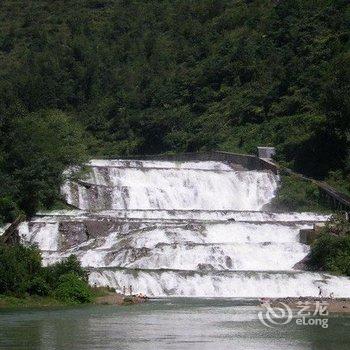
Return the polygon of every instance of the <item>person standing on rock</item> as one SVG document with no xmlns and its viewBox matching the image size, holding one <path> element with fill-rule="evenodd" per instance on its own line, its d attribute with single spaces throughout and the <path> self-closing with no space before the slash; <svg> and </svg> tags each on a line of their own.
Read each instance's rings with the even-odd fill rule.
<svg viewBox="0 0 350 350">
<path fill-rule="evenodd" d="M 126 286 L 123 286 L 123 294 L 125 297 L 126 293 Z"/>
<path fill-rule="evenodd" d="M 132 287 L 130 284 L 129 289 L 130 296 L 132 296 Z"/>
</svg>

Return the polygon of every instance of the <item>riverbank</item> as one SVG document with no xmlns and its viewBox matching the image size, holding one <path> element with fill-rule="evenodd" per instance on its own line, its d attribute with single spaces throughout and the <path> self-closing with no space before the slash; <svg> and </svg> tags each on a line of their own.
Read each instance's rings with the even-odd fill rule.
<svg viewBox="0 0 350 350">
<path fill-rule="evenodd" d="M 43 308 L 59 306 L 79 305 L 79 303 L 64 301 L 58 299 L 51 296 L 25 295 L 27 296 L 19 297 L 11 296 L 0 294 L 0 309 L 3 308 Z M 112 291 L 105 287 L 92 287 L 91 290 L 92 298 L 91 302 L 85 304 L 94 304 L 100 298 L 112 294 Z M 113 294 L 116 294 L 115 291 Z"/>
<path fill-rule="evenodd" d="M 64 306 L 75 305 L 77 304 L 68 303 L 58 300 L 52 297 L 33 296 L 27 296 L 22 298 L 18 298 L 13 296 L 0 295 L 0 309 L 5 308 L 45 308 L 59 306 Z M 126 296 L 120 293 L 112 292 L 108 291 L 107 288 L 93 288 L 94 296 L 92 302 L 86 304 L 109 305 L 118 305 L 116 306 L 138 304 L 146 302 L 149 299 L 136 296 Z"/>
<path fill-rule="evenodd" d="M 292 309 L 299 309 L 300 311 L 301 306 L 307 306 L 307 310 L 304 311 L 314 312 L 318 306 L 321 302 L 327 304 L 327 311 L 330 313 L 337 313 L 350 314 L 350 299 L 342 298 L 333 299 L 329 298 L 324 298 L 302 297 L 297 298 L 278 298 L 270 300 L 270 304 L 274 307 L 280 306 L 279 303 L 282 302 L 289 306 Z"/>
<path fill-rule="evenodd" d="M 123 305 L 138 304 L 146 302 L 149 298 L 145 298 L 133 295 L 134 296 L 126 296 L 120 293 L 110 293 L 110 294 L 103 296 L 101 296 L 96 298 L 94 303 L 96 304 L 105 305 Z"/>
<path fill-rule="evenodd" d="M 52 297 L 30 296 L 25 297 L 21 298 L 14 297 L 12 296 L 0 295 L 0 308 L 32 308 L 37 307 L 42 308 L 40 307 L 47 308 L 45 307 L 63 306 L 67 305 L 67 304 L 56 299 Z"/>
</svg>

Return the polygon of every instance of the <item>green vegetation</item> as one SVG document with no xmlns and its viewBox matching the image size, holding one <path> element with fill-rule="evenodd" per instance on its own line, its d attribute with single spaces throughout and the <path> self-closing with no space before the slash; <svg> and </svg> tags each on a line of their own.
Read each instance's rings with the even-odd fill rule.
<svg viewBox="0 0 350 350">
<path fill-rule="evenodd" d="M 12 210 L 4 214 L 14 217 L 19 210 L 23 210 L 26 214 L 31 215 L 41 208 L 53 208 L 59 197 L 59 185 L 63 179 L 63 171 L 67 166 L 78 163 L 84 159 L 85 148 L 82 139 L 82 133 L 80 125 L 75 123 L 64 113 L 57 111 L 42 111 L 35 113 L 31 113 L 24 117 L 13 118 L 9 131 L 4 141 L 4 149 L 0 166 L 3 171 L 0 175 L 4 185 L 0 191 L 4 191 L 5 204 Z"/>
<path fill-rule="evenodd" d="M 53 208 L 59 199 L 58 188 L 63 179 L 62 170 L 91 156 L 122 156 L 134 154 L 224 149 L 229 151 L 254 152 L 257 145 L 275 145 L 278 150 L 278 160 L 300 172 L 321 179 L 331 178 L 332 184 L 345 191 L 349 191 L 349 149 L 350 101 L 348 94 L 350 87 L 350 5 L 348 0 L 163 0 L 70 0 L 60 1 L 38 0 L 19 1 L 3 0 L 0 5 L 0 199 L 0 221 L 10 221 L 21 211 L 29 215 L 41 208 Z"/>
<path fill-rule="evenodd" d="M 72 255 L 65 260 L 47 267 L 43 267 L 41 261 L 41 255 L 39 251 L 36 247 L 27 247 L 19 245 L 13 246 L 0 245 L 0 305 L 27 305 L 51 305 L 60 304 L 60 302 L 72 304 L 81 303 L 87 303 L 92 301 L 95 294 L 89 286 L 87 282 L 87 276 L 76 257 Z"/>
<path fill-rule="evenodd" d="M 52 297 L 47 296 L 45 297 L 34 295 L 27 295 L 21 298 L 12 296 L 4 295 L 0 295 L 0 308 L 20 308 L 45 307 L 49 307 L 62 306 L 66 304 Z"/>
<path fill-rule="evenodd" d="M 341 216 L 331 219 L 322 230 L 319 236 L 312 246 L 310 257 L 310 266 L 313 268 L 329 271 L 334 273 L 347 275 L 350 276 L 350 223 Z"/>
<path fill-rule="evenodd" d="M 331 171 L 328 176 L 326 180 L 328 184 L 334 187 L 339 189 L 342 192 L 349 196 L 350 196 L 350 173 L 349 173 L 339 170 L 335 171 Z"/>
<path fill-rule="evenodd" d="M 92 301 L 92 292 L 86 282 L 80 278 L 74 273 L 67 273 L 69 274 L 62 275 L 59 279 L 58 284 L 55 290 L 54 294 L 56 298 L 65 302 L 74 303 L 87 303 Z"/>
<path fill-rule="evenodd" d="M 330 210 L 327 205 L 321 197 L 318 187 L 313 183 L 304 179 L 300 176 L 293 174 L 283 174 L 281 177 L 281 183 L 277 193 L 269 205 L 269 209 L 279 211 L 303 211 L 326 212 Z"/>
</svg>

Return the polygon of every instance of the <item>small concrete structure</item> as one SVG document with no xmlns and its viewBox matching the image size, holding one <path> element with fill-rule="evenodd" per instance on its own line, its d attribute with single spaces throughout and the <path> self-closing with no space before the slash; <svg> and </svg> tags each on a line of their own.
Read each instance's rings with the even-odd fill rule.
<svg viewBox="0 0 350 350">
<path fill-rule="evenodd" d="M 257 147 L 258 151 L 258 154 L 259 158 L 272 159 L 276 152 L 275 147 Z"/>
<path fill-rule="evenodd" d="M 305 244 L 310 245 L 313 243 L 320 233 L 322 229 L 325 225 L 325 223 L 315 223 L 313 228 L 311 229 L 300 229 L 299 234 L 299 242 Z"/>
</svg>

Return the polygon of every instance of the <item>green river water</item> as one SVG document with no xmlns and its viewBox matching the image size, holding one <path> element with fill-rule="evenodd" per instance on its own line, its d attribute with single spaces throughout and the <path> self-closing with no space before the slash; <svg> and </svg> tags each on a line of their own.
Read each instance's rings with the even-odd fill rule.
<svg viewBox="0 0 350 350">
<path fill-rule="evenodd" d="M 325 329 L 319 326 L 307 326 L 297 325 L 293 320 L 286 325 L 269 328 L 260 323 L 258 316 L 259 308 L 253 305 L 252 301 L 240 301 L 225 299 L 162 299 L 149 301 L 149 303 L 122 307 L 92 305 L 79 307 L 39 309 L 0 310 L 0 349 L 32 350 L 41 349 L 87 350 L 94 349 L 243 349 L 271 350 L 296 349 L 350 349 L 350 317 L 335 315 L 329 317 L 329 327 Z"/>
</svg>

